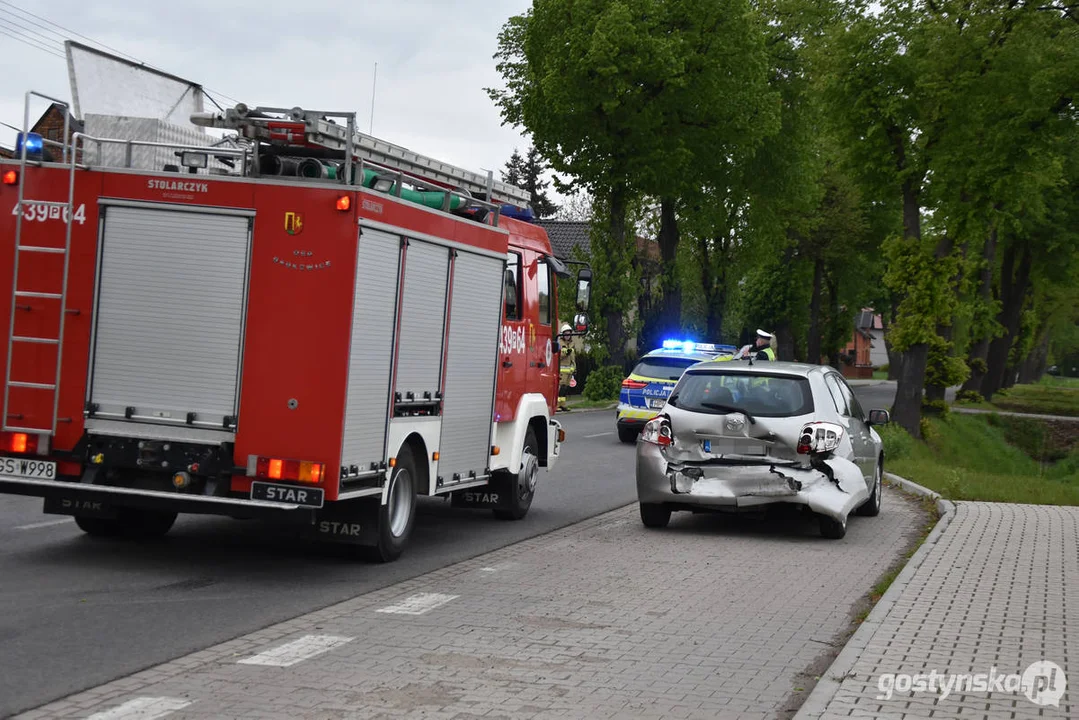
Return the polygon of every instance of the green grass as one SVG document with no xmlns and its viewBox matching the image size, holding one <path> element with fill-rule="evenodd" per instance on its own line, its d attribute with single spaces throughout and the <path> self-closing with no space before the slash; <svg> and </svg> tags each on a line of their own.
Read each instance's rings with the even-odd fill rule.
<svg viewBox="0 0 1079 720">
<path fill-rule="evenodd" d="M 937 492 L 947 499 L 1062 505 L 1079 505 L 1079 449 L 1073 449 L 1056 464 L 1035 461 L 1018 446 L 1009 442 L 1009 426 L 991 417 L 962 415 L 953 412 L 945 418 L 928 418 L 929 433 L 925 442 L 918 442 L 894 424 L 878 429 L 885 442 L 885 463 L 888 470 Z M 1020 443 L 1031 441 L 1028 437 L 1018 439 Z"/>
<path fill-rule="evenodd" d="M 872 377 L 875 380 L 888 380 L 888 371 L 884 370 L 874 370 Z"/>
<path fill-rule="evenodd" d="M 995 394 L 991 403 L 980 401 L 959 401 L 958 406 L 980 409 L 1039 414 L 1079 417 L 1079 378 L 1055 378 L 1051 376 L 1045 376 L 1038 383 L 1017 385 Z"/>
</svg>

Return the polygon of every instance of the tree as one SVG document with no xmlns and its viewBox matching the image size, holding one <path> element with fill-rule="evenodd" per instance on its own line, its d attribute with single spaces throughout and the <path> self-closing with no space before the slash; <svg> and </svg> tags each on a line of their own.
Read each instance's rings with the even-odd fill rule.
<svg viewBox="0 0 1079 720">
<path fill-rule="evenodd" d="M 523 166 L 522 187 L 530 192 L 532 210 L 537 218 L 547 218 L 555 214 L 558 210 L 558 206 L 552 202 L 548 196 L 546 188 L 550 185 L 550 181 L 542 180 L 542 175 L 547 169 L 547 162 L 540 156 L 536 146 L 531 146 L 528 151 Z"/>
<path fill-rule="evenodd" d="M 514 148 L 510 158 L 506 163 L 504 169 L 501 171 L 502 181 L 518 187 L 522 187 L 522 179 L 525 175 L 525 162 L 517 148 Z"/>
<path fill-rule="evenodd" d="M 680 190 L 694 176 L 695 160 L 727 152 L 723 134 L 754 133 L 760 121 L 752 74 L 764 69 L 760 35 L 745 2 L 714 3 L 709 0 L 674 0 L 660 5 L 650 0 L 537 0 L 526 14 L 510 18 L 501 31 L 496 59 L 507 88 L 488 90 L 506 122 L 528 128 L 541 155 L 550 160 L 553 170 L 575 178 L 577 186 L 588 190 L 603 204 L 608 232 L 594 246 L 618 278 L 612 282 L 619 291 L 602 299 L 612 360 L 624 360 L 624 303 L 633 279 L 632 266 L 635 244 L 626 224 L 630 206 L 643 194 L 652 194 L 666 204 L 668 221 L 661 230 L 663 258 L 673 266 L 678 232 L 671 227 Z M 677 279 L 672 270 L 665 286 L 672 294 L 671 306 L 676 305 Z"/>
</svg>

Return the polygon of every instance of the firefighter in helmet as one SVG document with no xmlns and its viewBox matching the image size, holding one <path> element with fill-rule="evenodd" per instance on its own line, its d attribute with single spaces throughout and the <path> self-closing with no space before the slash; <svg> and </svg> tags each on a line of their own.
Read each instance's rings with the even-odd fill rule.
<svg viewBox="0 0 1079 720">
<path fill-rule="evenodd" d="M 576 354 L 572 346 L 572 327 L 567 323 L 563 323 L 560 328 L 560 348 L 559 352 L 560 358 L 560 387 L 558 401 L 558 407 L 562 410 L 567 410 L 565 393 L 568 389 L 576 386 L 575 374 Z"/>
</svg>

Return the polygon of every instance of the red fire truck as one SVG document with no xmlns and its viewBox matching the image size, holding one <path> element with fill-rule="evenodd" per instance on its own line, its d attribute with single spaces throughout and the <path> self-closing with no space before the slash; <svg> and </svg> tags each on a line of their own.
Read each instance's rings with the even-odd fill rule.
<svg viewBox="0 0 1079 720">
<path fill-rule="evenodd" d="M 44 498 L 44 512 L 72 515 L 84 533 L 140 538 L 165 534 L 179 513 L 277 517 L 314 538 L 357 545 L 379 562 L 398 558 L 413 529 L 418 496 L 449 496 L 455 506 L 491 509 L 499 518 L 520 519 L 529 511 L 540 467 L 553 468 L 566 434 L 554 416 L 559 376 L 557 278 L 573 276 L 553 254 L 544 229 L 528 221 L 528 192 L 356 132 L 354 114 L 243 106 L 191 116 L 194 124 L 236 131 L 217 143 L 183 144 L 73 134 L 71 143 L 54 143 L 24 131 L 17 160 L 0 162 L 0 237 L 4 248 L 0 316 L 10 321 L 1 361 L 4 373 L 0 492 Z M 577 271 L 576 331 L 585 332 L 591 272 L 585 265 Z"/>
</svg>

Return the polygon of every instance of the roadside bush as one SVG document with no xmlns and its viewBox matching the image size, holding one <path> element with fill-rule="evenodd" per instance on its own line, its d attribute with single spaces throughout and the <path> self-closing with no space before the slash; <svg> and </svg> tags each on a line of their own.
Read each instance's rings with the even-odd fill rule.
<svg viewBox="0 0 1079 720">
<path fill-rule="evenodd" d="M 896 423 L 890 423 L 886 425 L 875 428 L 882 439 L 884 445 L 885 461 L 886 466 L 892 461 L 898 460 L 912 455 L 916 443 L 915 439 Z"/>
<path fill-rule="evenodd" d="M 622 381 L 624 376 L 622 368 L 612 365 L 607 365 L 593 370 L 589 374 L 585 385 L 583 394 L 589 400 L 597 401 L 618 399 Z"/>
<path fill-rule="evenodd" d="M 957 392 L 956 397 L 957 402 L 962 403 L 980 403 L 984 401 L 984 397 L 979 392 L 972 390 L 961 390 Z"/>
<path fill-rule="evenodd" d="M 925 413 L 941 417 L 947 416 L 950 411 L 950 406 L 945 400 L 934 400 L 932 401 L 923 401 L 922 408 Z"/>
</svg>

